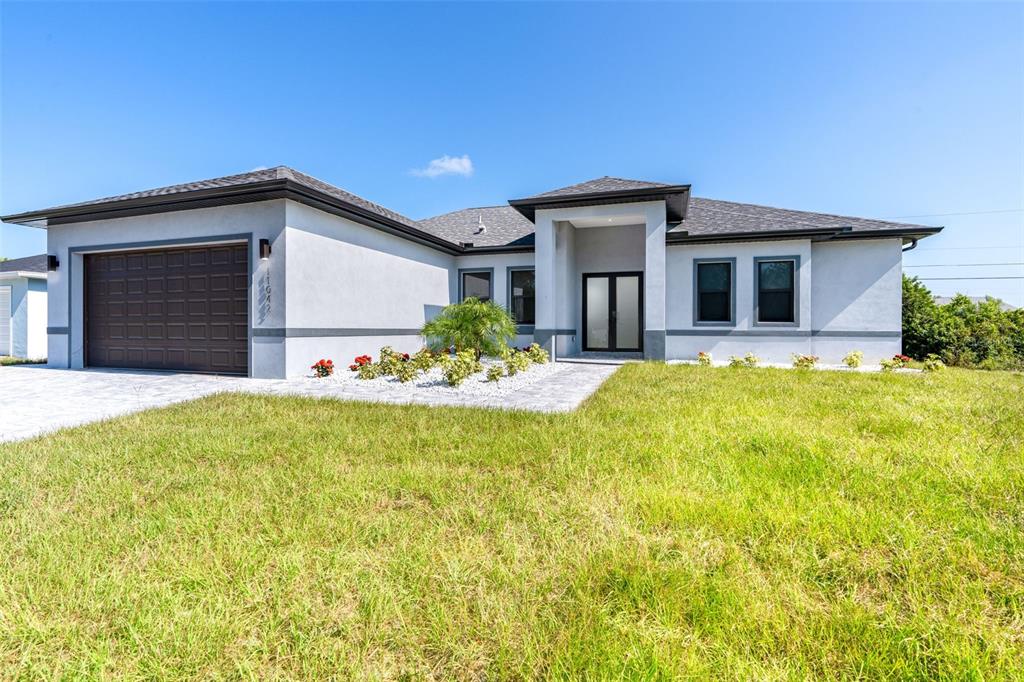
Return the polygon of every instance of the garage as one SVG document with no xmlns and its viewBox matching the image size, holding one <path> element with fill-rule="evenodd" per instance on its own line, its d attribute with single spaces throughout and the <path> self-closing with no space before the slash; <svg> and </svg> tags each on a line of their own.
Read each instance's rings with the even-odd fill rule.
<svg viewBox="0 0 1024 682">
<path fill-rule="evenodd" d="M 109 252 L 85 255 L 85 364 L 94 367 L 128 368 L 244 375 L 248 373 L 249 257 L 247 243 L 197 247 Z"/>
</svg>

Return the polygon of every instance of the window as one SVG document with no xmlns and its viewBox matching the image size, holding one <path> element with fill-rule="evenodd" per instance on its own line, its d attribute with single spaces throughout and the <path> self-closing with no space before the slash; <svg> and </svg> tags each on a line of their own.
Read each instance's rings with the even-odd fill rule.
<svg viewBox="0 0 1024 682">
<path fill-rule="evenodd" d="M 734 260 L 695 261 L 695 323 L 711 323 L 730 324 L 734 323 L 733 308 L 733 278 Z"/>
<path fill-rule="evenodd" d="M 535 270 L 517 269 L 509 271 L 509 312 L 517 324 L 535 324 Z"/>
<path fill-rule="evenodd" d="M 756 259 L 757 295 L 757 322 L 768 323 L 796 323 L 795 278 L 796 258 L 787 259 Z"/>
<path fill-rule="evenodd" d="M 484 271 L 465 271 L 461 273 L 461 300 L 471 297 L 475 297 L 484 302 L 492 300 L 492 271 L 486 270 Z"/>
</svg>

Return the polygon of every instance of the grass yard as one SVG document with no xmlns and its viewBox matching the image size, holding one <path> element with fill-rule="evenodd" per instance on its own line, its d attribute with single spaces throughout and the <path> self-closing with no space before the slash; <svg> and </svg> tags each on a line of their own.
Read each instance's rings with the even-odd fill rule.
<svg viewBox="0 0 1024 682">
<path fill-rule="evenodd" d="M 0 448 L 0 668 L 11 677 L 494 678 L 797 678 L 820 677 L 990 679 L 1024 678 L 1024 375 L 950 370 L 936 376 L 716 369 L 648 364 L 626 366 L 575 414 L 563 416 L 386 406 L 251 396 L 218 396 Z"/>
</svg>

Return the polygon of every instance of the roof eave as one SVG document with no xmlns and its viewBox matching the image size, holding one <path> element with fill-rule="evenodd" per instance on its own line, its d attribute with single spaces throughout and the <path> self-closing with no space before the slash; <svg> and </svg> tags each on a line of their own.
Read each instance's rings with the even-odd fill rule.
<svg viewBox="0 0 1024 682">
<path fill-rule="evenodd" d="M 738 241 L 763 241 L 809 239 L 813 241 L 836 241 L 890 238 L 919 239 L 941 232 L 942 227 L 915 226 L 911 229 L 873 230 L 854 231 L 851 227 L 844 227 L 807 230 L 781 230 L 692 235 L 684 231 L 671 232 L 666 235 L 666 244 L 685 244 L 716 243 Z"/>
<path fill-rule="evenodd" d="M 405 237 L 450 254 L 462 253 L 461 247 L 436 236 L 289 179 L 280 178 L 226 187 L 200 189 L 159 196 L 152 196 L 98 203 L 54 208 L 9 215 L 0 217 L 4 222 L 41 227 L 157 213 L 278 199 L 291 199 L 363 224 Z"/>
</svg>

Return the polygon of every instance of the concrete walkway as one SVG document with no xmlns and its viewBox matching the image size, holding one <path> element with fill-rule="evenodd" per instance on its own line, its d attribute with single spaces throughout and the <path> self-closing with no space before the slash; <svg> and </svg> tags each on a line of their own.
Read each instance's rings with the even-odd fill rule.
<svg viewBox="0 0 1024 682">
<path fill-rule="evenodd" d="M 462 395 L 455 389 L 451 393 L 413 392 L 402 386 L 360 386 L 349 383 L 318 382 L 307 379 L 277 380 L 124 370 L 79 370 L 51 369 L 44 366 L 0 366 L 0 442 L 28 438 L 64 427 L 84 424 L 147 409 L 161 407 L 224 391 L 303 396 L 400 404 L 416 404 L 529 410 L 548 413 L 573 411 L 616 370 L 615 366 L 559 363 L 558 370 L 533 383 L 501 396 Z"/>
</svg>

